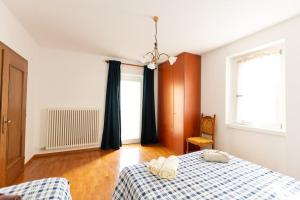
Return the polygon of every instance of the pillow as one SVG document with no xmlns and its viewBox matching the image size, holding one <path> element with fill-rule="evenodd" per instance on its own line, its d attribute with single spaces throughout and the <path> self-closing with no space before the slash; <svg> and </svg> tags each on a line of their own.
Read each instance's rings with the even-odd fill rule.
<svg viewBox="0 0 300 200">
<path fill-rule="evenodd" d="M 228 163 L 229 161 L 229 157 L 228 153 L 222 151 L 216 150 L 206 150 L 205 152 L 204 150 L 203 156 L 205 160 L 211 162 L 215 162 Z"/>
</svg>

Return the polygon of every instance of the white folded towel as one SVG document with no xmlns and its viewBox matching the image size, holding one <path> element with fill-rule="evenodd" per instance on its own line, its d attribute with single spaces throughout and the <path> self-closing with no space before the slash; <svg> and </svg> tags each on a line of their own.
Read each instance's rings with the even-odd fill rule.
<svg viewBox="0 0 300 200">
<path fill-rule="evenodd" d="M 225 152 L 217 150 L 207 150 L 203 152 L 203 156 L 206 161 L 213 162 L 217 162 L 228 163 L 229 161 L 229 154 Z"/>
<path fill-rule="evenodd" d="M 175 178 L 177 174 L 177 170 L 179 166 L 179 159 L 175 156 L 169 156 L 168 158 L 160 157 L 157 159 L 153 159 L 148 163 L 147 167 L 150 172 L 154 174 L 159 176 L 159 177 L 167 179 L 171 179 Z"/>
<path fill-rule="evenodd" d="M 167 158 L 163 164 L 163 165 L 159 173 L 159 176 L 162 178 L 168 179 L 172 179 L 176 178 L 177 172 L 179 165 L 179 159 L 175 156 L 171 156 Z"/>
<path fill-rule="evenodd" d="M 147 167 L 150 172 L 156 175 L 158 175 L 166 159 L 167 158 L 161 157 L 157 158 L 159 159 L 153 159 L 148 163 Z"/>
</svg>

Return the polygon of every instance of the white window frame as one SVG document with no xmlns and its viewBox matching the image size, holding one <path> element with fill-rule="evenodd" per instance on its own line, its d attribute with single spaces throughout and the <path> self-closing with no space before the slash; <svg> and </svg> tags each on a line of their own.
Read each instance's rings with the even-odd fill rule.
<svg viewBox="0 0 300 200">
<path fill-rule="evenodd" d="M 284 46 L 285 42 L 284 40 L 278 40 L 280 41 L 273 42 L 269 44 L 261 46 L 260 47 L 231 56 L 226 59 L 226 104 L 225 102 L 226 111 L 225 122 L 227 127 L 231 128 L 260 133 L 272 134 L 273 135 L 285 136 L 286 130 L 286 102 L 285 79 L 285 50 Z M 282 109 L 283 117 L 282 123 L 280 129 L 275 129 L 263 127 L 256 126 L 244 123 L 238 123 L 236 119 L 237 107 L 237 60 L 245 57 L 251 54 L 257 53 L 262 51 L 273 50 L 275 49 L 281 50 L 282 58 L 282 81 L 281 88 L 283 96 L 282 97 Z"/>
</svg>

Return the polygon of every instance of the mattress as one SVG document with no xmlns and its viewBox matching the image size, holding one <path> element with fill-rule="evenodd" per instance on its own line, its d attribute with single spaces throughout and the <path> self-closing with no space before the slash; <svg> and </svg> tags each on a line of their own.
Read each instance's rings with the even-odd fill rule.
<svg viewBox="0 0 300 200">
<path fill-rule="evenodd" d="M 18 195 L 22 196 L 22 200 L 71 200 L 70 188 L 68 180 L 67 180 L 63 178 L 45 178 L 47 179 L 43 179 L 31 181 L 3 188 L 0 188 L 0 193 L 8 195 Z"/>
<path fill-rule="evenodd" d="M 121 172 L 112 198 L 115 200 L 155 200 L 159 199 L 174 200 L 180 199 L 225 200 L 280 200 L 300 200 L 300 182 L 295 179 L 236 157 L 230 156 L 230 163 L 222 163 L 208 162 L 203 159 L 203 151 L 199 151 L 179 156 L 180 164 L 177 177 L 172 180 L 161 179 L 157 176 L 152 174 L 147 170 L 146 163 L 131 166 L 124 168 Z"/>
</svg>

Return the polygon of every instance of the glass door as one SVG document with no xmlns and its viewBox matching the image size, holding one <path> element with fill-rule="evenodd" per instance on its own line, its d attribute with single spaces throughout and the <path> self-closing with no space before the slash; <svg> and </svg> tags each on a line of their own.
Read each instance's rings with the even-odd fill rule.
<svg viewBox="0 0 300 200">
<path fill-rule="evenodd" d="M 142 97 L 143 75 L 121 74 L 121 91 L 120 89 L 121 97 L 121 136 L 123 144 L 140 143 L 141 126 L 142 106 Z"/>
</svg>

